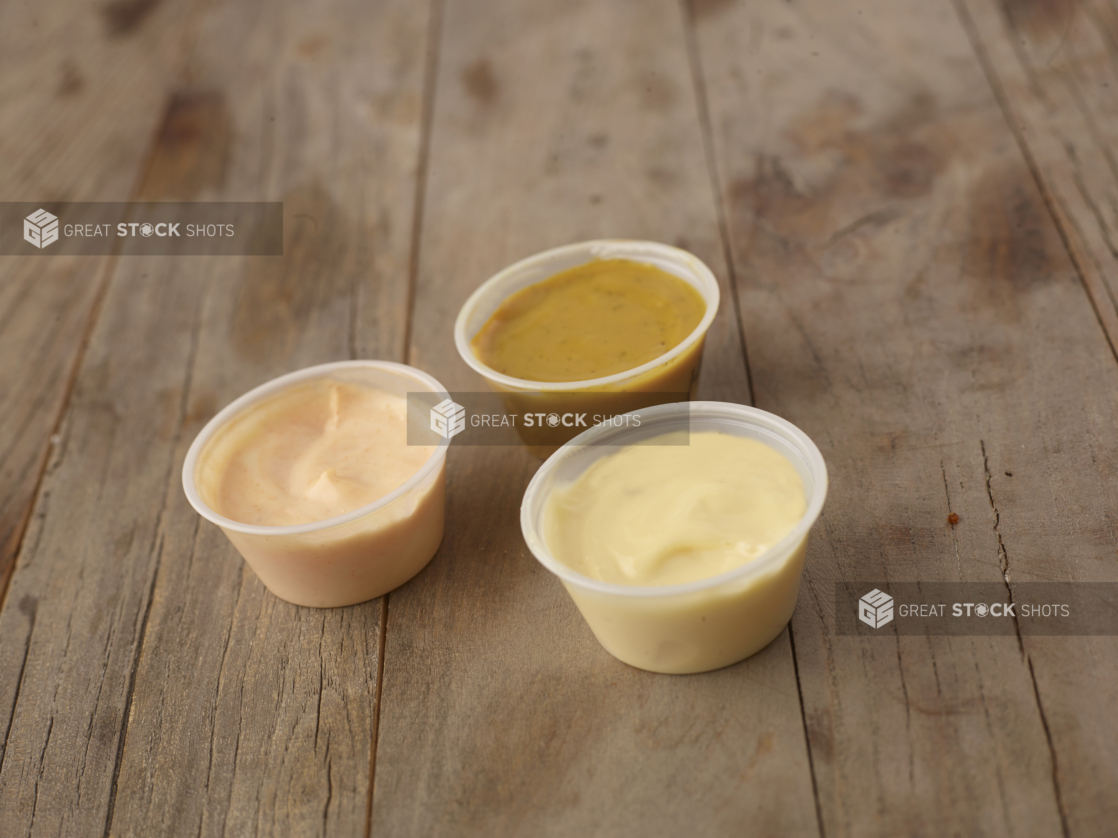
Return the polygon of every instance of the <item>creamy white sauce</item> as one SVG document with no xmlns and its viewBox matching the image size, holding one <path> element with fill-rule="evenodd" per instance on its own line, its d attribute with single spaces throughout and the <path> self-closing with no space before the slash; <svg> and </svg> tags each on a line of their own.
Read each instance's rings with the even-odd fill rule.
<svg viewBox="0 0 1118 838">
<path fill-rule="evenodd" d="M 554 491 L 545 510 L 543 531 L 555 558 L 587 577 L 611 583 L 659 586 L 680 584 L 716 576 L 755 560 L 789 533 L 807 510 L 801 477 L 786 457 L 760 441 L 711 431 L 691 433 L 687 444 L 666 445 L 665 438 L 623 449 L 600 459 L 569 486 Z"/>
</svg>

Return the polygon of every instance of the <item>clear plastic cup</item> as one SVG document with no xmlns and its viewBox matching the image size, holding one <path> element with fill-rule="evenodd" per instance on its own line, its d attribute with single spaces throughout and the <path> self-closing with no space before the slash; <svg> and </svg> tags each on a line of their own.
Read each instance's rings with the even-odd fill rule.
<svg viewBox="0 0 1118 838">
<path fill-rule="evenodd" d="M 694 398 L 705 337 L 717 311 L 720 298 L 718 283 L 710 269 L 697 257 L 681 249 L 654 242 L 634 240 L 594 240 L 563 246 L 536 254 L 507 267 L 482 284 L 463 305 L 455 324 L 455 344 L 463 360 L 484 378 L 491 389 L 502 394 L 507 411 L 517 414 L 582 412 L 620 414 L 648 406 Z M 493 370 L 476 356 L 470 344 L 491 316 L 510 295 L 564 271 L 601 259 L 623 259 L 648 264 L 682 279 L 697 290 L 707 306 L 699 325 L 679 344 L 653 360 L 632 369 L 601 378 L 569 382 L 542 382 L 515 378 Z M 573 428 L 538 426 L 529 429 L 517 424 L 517 430 L 534 453 L 545 458 L 579 431 Z"/>
<path fill-rule="evenodd" d="M 292 385 L 319 378 L 369 386 L 406 398 L 407 392 L 447 392 L 437 380 L 418 369 L 398 363 L 370 360 L 329 363 L 284 375 L 250 391 L 222 410 L 203 428 L 189 450 L 183 468 L 183 485 L 187 498 L 198 513 L 221 528 L 267 588 L 278 597 L 294 604 L 316 607 L 336 607 L 368 601 L 401 585 L 421 571 L 434 555 L 443 537 L 445 505 L 445 457 L 449 440 L 431 434 L 435 450 L 419 470 L 395 490 L 372 503 L 344 515 L 312 523 L 288 526 L 249 525 L 220 516 L 203 498 L 196 481 L 207 444 L 221 427 L 239 414 Z M 426 427 L 429 418 L 415 416 L 420 427 Z"/>
<path fill-rule="evenodd" d="M 747 406 L 714 401 L 656 406 L 639 412 L 640 427 L 604 424 L 590 429 L 564 445 L 541 466 L 526 490 L 521 509 L 521 528 L 528 547 L 539 562 L 559 578 L 602 646 L 621 661 L 646 671 L 677 674 L 703 672 L 733 664 L 759 651 L 779 635 L 793 614 L 801 578 L 808 533 L 821 512 L 827 489 L 827 469 L 818 448 L 801 430 L 778 416 Z M 785 456 L 799 473 L 806 495 L 806 512 L 787 536 L 755 560 L 718 576 L 673 586 L 636 586 L 607 583 L 582 575 L 553 557 L 543 533 L 544 510 L 553 491 L 571 484 L 599 459 L 617 452 L 619 446 L 629 446 L 666 433 L 688 429 L 692 432 L 713 430 L 759 440 Z"/>
</svg>

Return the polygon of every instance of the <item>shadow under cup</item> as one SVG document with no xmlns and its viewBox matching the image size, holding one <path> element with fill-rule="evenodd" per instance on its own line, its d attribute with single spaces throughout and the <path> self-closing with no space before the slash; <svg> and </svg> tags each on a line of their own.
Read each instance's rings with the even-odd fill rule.
<svg viewBox="0 0 1118 838">
<path fill-rule="evenodd" d="M 718 283 L 710 269 L 695 256 L 683 250 L 663 244 L 633 240 L 598 240 L 578 243 L 545 251 L 509 266 L 482 284 L 461 308 L 455 326 L 455 344 L 462 359 L 485 379 L 490 389 L 500 394 L 507 413 L 518 415 L 527 414 L 599 413 L 615 416 L 660 404 L 690 400 L 695 395 L 706 334 L 718 309 L 720 297 Z M 700 323 L 681 343 L 659 357 L 636 368 L 596 379 L 568 382 L 544 382 L 513 378 L 493 370 L 476 356 L 470 343 L 510 295 L 562 272 L 593 261 L 606 259 L 624 259 L 654 266 L 687 282 L 702 296 L 706 307 Z M 516 424 L 517 433 L 534 455 L 545 458 L 579 433 L 578 427 Z"/>
</svg>

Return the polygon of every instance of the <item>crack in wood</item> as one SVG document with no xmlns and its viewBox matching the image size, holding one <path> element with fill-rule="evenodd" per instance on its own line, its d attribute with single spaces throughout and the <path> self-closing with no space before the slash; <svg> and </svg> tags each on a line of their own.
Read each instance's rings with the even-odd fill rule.
<svg viewBox="0 0 1118 838">
<path fill-rule="evenodd" d="M 0 773 L 2 773 L 7 752 L 8 742 L 10 736 L 15 714 L 18 707 L 20 694 L 22 688 L 37 612 L 38 601 L 33 597 L 27 595 L 20 604 L 20 609 L 29 617 L 29 623 L 23 656 L 19 671 L 15 693 L 2 747 L 0 747 Z"/>
<path fill-rule="evenodd" d="M 1052 781 L 1064 837 L 1068 838 L 1069 831 L 1066 811 L 1059 782 L 1057 756 L 1050 730 L 1041 699 L 1031 656 L 1025 650 L 1017 614 L 1013 611 L 1013 622 L 1022 659 L 1027 662 L 1036 705 L 1044 730 L 1052 767 Z M 992 491 L 992 476 L 984 440 L 979 440 L 983 456 L 986 487 L 990 504 L 994 514 L 994 529 L 998 542 L 1004 580 L 1011 607 L 1014 602 L 1013 591 L 1010 583 L 1009 558 L 999 529 L 1000 515 Z"/>
<path fill-rule="evenodd" d="M 1027 661 L 1037 707 L 1044 731 L 1049 750 L 1052 767 L 1052 779 L 1064 838 L 1069 838 L 1070 833 L 1067 815 L 1059 781 L 1059 773 L 1057 756 L 1049 725 L 1040 695 L 1031 657 Z"/>
<path fill-rule="evenodd" d="M 180 442 L 188 410 L 189 397 L 202 325 L 202 313 L 207 295 L 207 287 L 198 296 L 193 318 L 186 367 L 179 399 L 179 408 L 176 426 L 168 447 L 169 459 L 163 480 L 164 490 L 147 555 L 155 555 L 152 577 L 146 592 L 146 603 L 137 633 L 135 634 L 133 658 L 131 664 L 110 788 L 104 828 L 104 838 L 110 838 L 115 810 L 119 779 L 131 716 L 137 674 L 143 653 L 147 630 L 160 570 L 164 547 L 164 526 L 170 495 L 176 463 L 176 451 Z M 110 628 L 109 642 L 111 642 L 115 620 Z"/>
<path fill-rule="evenodd" d="M 903 660 L 901 654 L 901 642 L 899 636 L 894 637 L 895 644 L 894 646 L 902 693 L 904 699 L 906 740 L 909 744 L 908 753 L 909 780 L 911 786 L 915 786 L 915 767 L 914 762 L 915 756 L 911 745 L 912 741 L 911 728 L 911 711 L 912 707 L 906 681 Z"/>
<path fill-rule="evenodd" d="M 366 825 L 365 838 L 371 838 L 372 832 L 372 812 L 375 787 L 375 775 L 377 746 L 379 734 L 379 726 L 382 704 L 384 662 L 385 656 L 388 612 L 390 594 L 386 594 L 382 597 L 380 620 L 378 631 L 377 662 L 377 671 L 374 702 L 374 711 L 370 749 L 370 759 L 369 782 L 367 798 Z"/>
<path fill-rule="evenodd" d="M 1000 531 L 1000 514 L 993 496 L 991 483 L 992 479 L 987 452 L 985 447 L 984 440 L 980 440 L 980 446 L 982 451 L 986 490 L 988 498 L 994 517 L 993 529 L 998 541 L 999 564 L 1007 589 L 1010 589 L 1011 580 L 1008 555 Z"/>
<path fill-rule="evenodd" d="M 234 790 L 236 783 L 237 768 L 239 755 L 239 747 L 241 739 L 244 701 L 244 670 L 242 670 L 242 676 L 239 684 L 238 701 L 237 727 L 236 736 L 234 740 L 234 749 L 231 763 L 232 767 L 230 774 L 229 791 L 227 801 L 222 813 L 222 822 L 221 835 L 227 834 L 228 815 L 232 808 Z M 259 797 L 258 799 L 258 813 L 259 811 Z"/>
<path fill-rule="evenodd" d="M 34 786 L 33 799 L 31 817 L 28 830 L 30 835 L 34 833 L 35 816 L 37 811 L 37 805 L 39 794 L 39 786 L 43 779 L 43 775 L 46 765 L 46 752 L 49 747 L 51 739 L 55 717 L 52 713 L 50 718 L 48 728 L 43 746 L 40 751 L 39 757 L 40 763 L 38 774 Z"/>
<path fill-rule="evenodd" d="M 881 752 L 881 726 L 876 714 L 871 717 L 869 724 L 870 729 L 868 737 L 871 755 L 871 764 L 875 773 L 880 774 L 882 765 Z M 878 819 L 883 820 L 887 809 L 882 790 L 885 784 L 878 782 L 874 791 L 874 811 Z M 872 655 L 868 644 L 863 644 L 860 653 L 863 672 L 868 673 L 873 669 L 868 660 Z M 853 823 L 848 823 L 846 832 L 850 834 L 854 832 Z"/>
<path fill-rule="evenodd" d="M 810 734 L 807 721 L 805 705 L 794 638 L 793 624 L 789 621 L 788 630 L 799 705 L 805 743 L 807 751 L 809 769 L 815 806 L 817 822 L 820 838 L 825 838 L 826 835 L 821 801 L 818 789 Z"/>
<path fill-rule="evenodd" d="M 980 447 L 982 453 L 986 492 L 994 517 L 993 529 L 998 543 L 999 563 L 1010 603 L 1014 604 L 1014 599 L 1010 575 L 1010 564 L 1007 550 L 1000 532 L 1000 512 L 994 498 L 992 488 L 992 475 L 989 464 L 989 460 L 985 446 L 984 440 L 980 440 Z M 1019 647 L 1022 658 L 1026 657 L 1018 619 L 1014 610 L 1013 615 L 1014 625 Z"/>
<path fill-rule="evenodd" d="M 147 592 L 147 601 L 136 644 L 136 651 L 130 671 L 115 758 L 105 822 L 104 838 L 109 838 L 115 809 L 119 778 L 127 736 L 135 687 L 136 674 L 146 632 L 152 604 L 154 600 L 154 590 L 158 578 L 161 555 L 156 560 L 152 580 Z"/>
<path fill-rule="evenodd" d="M 71 366 L 57 414 L 52 423 L 48 440 L 58 435 L 67 415 L 79 373 L 111 281 L 118 258 L 118 247 L 114 251 L 102 273 L 90 310 L 83 335 Z M 41 459 L 38 476 L 34 484 L 28 505 L 29 510 L 11 539 L 12 546 L 10 562 L 6 568 L 1 566 L 6 563 L 5 557 L 0 555 L 0 611 L 6 605 L 7 593 L 14 575 L 28 527 L 47 472 L 50 455 L 48 446 L 47 452 Z"/>
<path fill-rule="evenodd" d="M 446 0 L 431 0 L 426 45 L 427 53 L 422 84 L 422 105 L 413 213 L 408 265 L 408 280 L 405 305 L 405 324 L 403 338 L 403 363 L 410 363 L 412 332 L 415 306 L 429 164 L 443 22 Z M 370 806 L 367 828 L 367 835 L 371 830 L 371 810 Z"/>
<path fill-rule="evenodd" d="M 1004 822 L 1009 830 L 1011 837 L 1013 834 L 1012 822 L 1009 803 L 1007 798 L 1001 766 L 1001 760 L 994 760 L 995 776 L 1002 806 Z M 981 675 L 981 670 L 976 657 L 974 665 L 978 686 L 980 699 L 988 732 L 992 741 L 997 739 L 992 721 Z"/>
<path fill-rule="evenodd" d="M 325 660 L 323 652 L 323 644 L 326 633 L 326 615 L 323 613 L 319 641 L 319 686 L 317 692 L 314 744 L 314 749 L 317 754 L 321 722 L 322 696 L 324 688 L 325 674 Z"/>
<path fill-rule="evenodd" d="M 225 666 L 233 630 L 234 624 L 231 620 L 224 637 L 222 652 L 218 670 L 218 675 L 216 687 L 211 703 L 211 727 L 205 788 L 208 795 L 211 780 L 214 754 L 214 747 L 216 740 L 215 732 L 217 727 L 218 701 L 221 694 L 225 673 Z M 191 558 L 197 551 L 201 517 L 197 516 L 194 535 L 192 542 Z M 242 562 L 238 567 L 238 587 L 234 602 L 239 602 L 241 591 L 243 587 L 243 572 L 244 566 Z M 221 834 L 224 834 L 229 805 L 227 805 L 222 814 Z M 202 835 L 205 821 L 205 812 L 199 819 L 199 838 Z"/>
<path fill-rule="evenodd" d="M 323 808 L 323 820 L 324 830 L 328 833 L 327 825 L 329 822 L 329 809 L 333 796 L 332 767 L 330 756 L 330 739 L 327 733 L 326 747 L 324 756 L 327 784 L 327 793 Z"/>
<path fill-rule="evenodd" d="M 404 363 L 410 363 L 412 336 L 416 299 L 431 145 L 445 9 L 445 0 L 432 0 L 429 7 L 426 38 L 426 54 L 422 83 L 422 99 L 412 224 L 408 262 L 408 279 L 405 304 L 405 322 L 402 353 Z M 377 665 L 372 726 L 369 748 L 369 777 L 366 798 L 365 825 L 364 838 L 371 838 L 372 832 L 376 760 L 381 708 L 388 611 L 390 594 L 385 594 L 381 600 L 377 645 Z"/>
</svg>

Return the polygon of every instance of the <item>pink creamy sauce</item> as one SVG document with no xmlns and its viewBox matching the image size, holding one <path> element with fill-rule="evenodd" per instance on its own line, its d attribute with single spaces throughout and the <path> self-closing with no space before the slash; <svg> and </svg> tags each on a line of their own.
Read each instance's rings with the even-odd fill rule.
<svg viewBox="0 0 1118 838">
<path fill-rule="evenodd" d="M 311 523 L 340 516 L 372 503 L 394 491 L 419 471 L 436 450 L 433 446 L 407 445 L 407 404 L 405 398 L 370 387 L 321 378 L 293 386 L 236 416 L 215 435 L 201 456 L 197 473 L 198 489 L 206 503 L 219 514 L 239 523 L 269 526 L 285 526 Z"/>
</svg>

